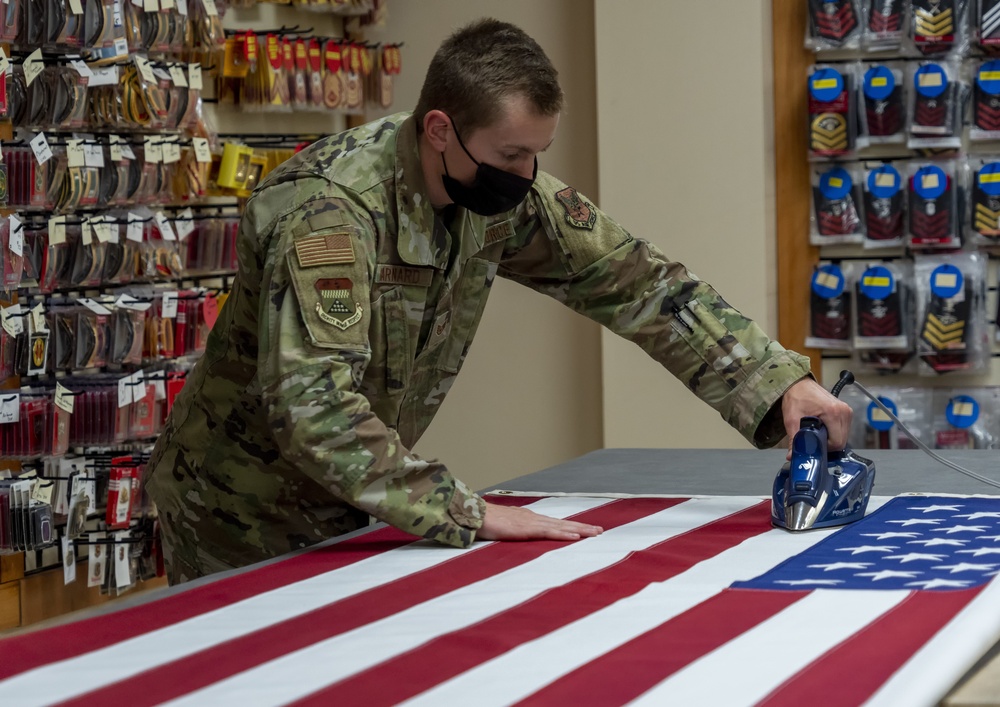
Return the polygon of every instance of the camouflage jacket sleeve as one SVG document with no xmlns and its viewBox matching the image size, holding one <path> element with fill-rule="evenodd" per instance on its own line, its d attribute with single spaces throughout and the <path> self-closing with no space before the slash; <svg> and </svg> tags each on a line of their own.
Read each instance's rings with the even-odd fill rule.
<svg viewBox="0 0 1000 707">
<path fill-rule="evenodd" d="M 575 190 L 540 172 L 531 194 L 517 214 L 517 234 L 505 251 L 499 273 L 551 296 L 637 345 L 672 373 L 757 447 L 773 446 L 785 436 L 781 414 L 768 414 L 791 384 L 809 374 L 808 359 L 785 349 L 726 302 L 714 289 L 642 239 L 637 240 Z"/>
<path fill-rule="evenodd" d="M 357 391 L 373 355 L 368 337 L 370 284 L 375 267 L 374 226 L 348 193 L 331 198 L 332 187 L 324 180 L 298 174 L 295 179 L 269 186 L 248 202 L 243 226 L 251 232 L 244 242 L 256 240 L 256 257 L 262 273 L 259 312 L 259 383 L 270 427 L 283 455 L 306 474 L 351 505 L 407 532 L 458 547 L 469 546 L 482 522 L 485 503 L 440 463 L 420 459 L 402 445 L 397 434 L 373 413 L 366 398 Z M 349 290 L 347 314 L 337 320 L 321 305 L 321 289 Z"/>
</svg>

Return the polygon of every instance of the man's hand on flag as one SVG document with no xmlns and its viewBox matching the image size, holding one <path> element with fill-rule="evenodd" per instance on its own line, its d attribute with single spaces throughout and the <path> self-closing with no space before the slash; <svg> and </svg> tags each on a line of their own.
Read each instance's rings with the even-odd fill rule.
<svg viewBox="0 0 1000 707">
<path fill-rule="evenodd" d="M 499 506 L 487 502 L 484 522 L 477 534 L 478 539 L 491 540 L 505 540 L 512 541 L 536 539 L 561 540 L 568 541 L 597 536 L 603 532 L 603 527 L 554 518 L 536 513 L 526 508 Z"/>
</svg>

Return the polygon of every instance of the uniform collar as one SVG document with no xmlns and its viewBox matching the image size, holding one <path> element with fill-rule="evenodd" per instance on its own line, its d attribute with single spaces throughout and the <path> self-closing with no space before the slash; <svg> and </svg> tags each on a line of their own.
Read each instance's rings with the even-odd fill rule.
<svg viewBox="0 0 1000 707">
<path fill-rule="evenodd" d="M 434 210 L 427 195 L 427 189 L 420 160 L 415 118 L 411 115 L 400 124 L 396 137 L 395 168 L 397 223 L 397 247 L 400 257 L 408 264 L 418 266 L 431 266 L 441 269 L 447 268 L 450 252 L 450 236 L 441 221 L 436 219 Z M 465 254 L 478 252 L 483 246 L 487 220 L 459 206 L 454 223 L 461 224 L 454 237 L 462 237 L 461 258 L 466 259 Z"/>
</svg>

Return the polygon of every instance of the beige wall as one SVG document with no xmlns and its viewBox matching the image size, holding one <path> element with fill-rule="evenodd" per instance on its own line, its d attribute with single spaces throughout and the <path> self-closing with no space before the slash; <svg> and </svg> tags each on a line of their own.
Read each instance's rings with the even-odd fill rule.
<svg viewBox="0 0 1000 707">
<path fill-rule="evenodd" d="M 517 285 L 498 279 L 467 364 L 433 425 L 417 446 L 418 453 L 443 460 L 458 476 L 477 489 L 549 466 L 601 447 L 599 328 L 558 304 Z M 397 0 L 389 4 L 389 20 L 384 30 L 370 33 L 372 40 L 405 41 L 403 73 L 397 82 L 394 109 L 410 109 L 415 105 L 426 68 L 439 44 L 454 29 L 480 17 L 491 16 L 518 24 L 541 44 L 559 71 L 568 102 L 555 144 L 539 158 L 540 168 L 556 175 L 590 195 L 596 195 L 597 171 L 593 44 L 594 40 L 593 9 L 591 0 L 504 0 Z"/>
<path fill-rule="evenodd" d="M 669 257 L 684 263 L 698 276 L 714 284 L 730 302 L 775 335 L 772 214 L 768 208 L 773 192 L 770 75 L 770 4 L 765 0 L 745 0 L 724 4 L 675 0 L 595 0 L 598 103 L 599 205 L 633 233 L 657 244 Z M 692 397 L 685 387 L 632 345 L 602 331 L 605 447 L 746 447 L 746 443 L 715 412 Z"/>
</svg>

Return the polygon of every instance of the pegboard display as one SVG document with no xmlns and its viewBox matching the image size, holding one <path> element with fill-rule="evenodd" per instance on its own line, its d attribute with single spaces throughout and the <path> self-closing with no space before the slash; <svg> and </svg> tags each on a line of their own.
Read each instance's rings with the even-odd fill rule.
<svg viewBox="0 0 1000 707">
<path fill-rule="evenodd" d="M 807 293 L 806 345 L 822 349 L 824 379 L 835 379 L 840 369 L 849 368 L 893 403 L 928 415 L 912 419 L 920 436 L 939 448 L 1000 448 L 1000 420 L 993 412 L 1000 376 L 997 318 L 998 255 L 1000 251 L 1000 59 L 1000 3 L 989 0 L 836 0 L 806 2 L 806 46 L 815 56 L 804 77 L 808 106 L 801 124 L 806 138 L 810 185 L 809 226 L 801 238 L 819 252 Z M 857 400 L 853 444 L 871 448 L 905 448 L 909 441 Z M 954 406 L 970 415 L 944 414 Z"/>
<path fill-rule="evenodd" d="M 366 42 L 365 27 L 384 24 L 388 13 L 383 0 L 334 0 L 290 3 L 224 2 L 217 0 L 57 0 L 46 4 L 9 0 L 0 16 L 0 459 L 0 571 L 10 557 L 22 557 L 25 575 L 61 570 L 65 584 L 80 582 L 114 596 L 162 573 L 154 509 L 141 492 L 144 464 L 187 374 L 202 352 L 237 269 L 235 242 L 242 205 L 260 180 L 304 145 L 362 118 L 367 107 L 388 108 L 393 100 L 393 80 L 402 71 L 402 45 Z"/>
</svg>

